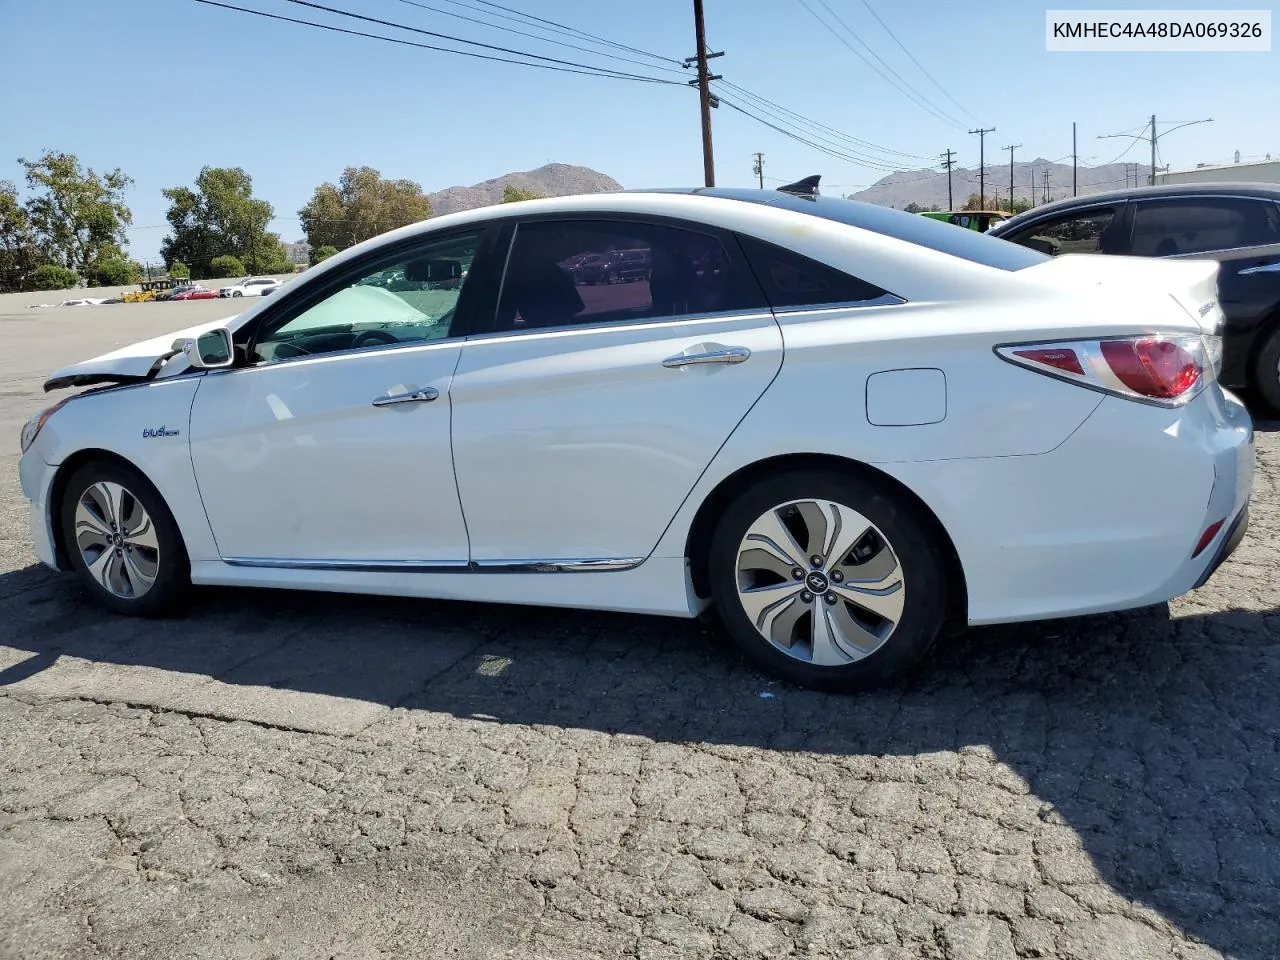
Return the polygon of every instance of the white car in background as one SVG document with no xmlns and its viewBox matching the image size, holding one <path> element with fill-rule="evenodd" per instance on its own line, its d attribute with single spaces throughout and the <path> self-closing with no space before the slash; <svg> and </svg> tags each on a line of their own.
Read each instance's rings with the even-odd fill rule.
<svg viewBox="0 0 1280 960">
<path fill-rule="evenodd" d="M 154 615 L 175 609 L 192 582 L 575 607 L 692 617 L 712 606 L 753 662 L 797 683 L 831 689 L 878 684 L 902 673 L 926 651 L 947 621 L 981 625 L 1111 611 L 1159 603 L 1201 586 L 1244 536 L 1254 467 L 1253 424 L 1245 408 L 1216 382 L 1221 346 L 1215 263 L 1046 255 L 986 235 L 883 207 L 781 191 L 702 189 L 604 194 L 532 201 L 431 218 L 350 248 L 234 318 L 127 347 L 56 372 L 45 388 L 92 387 L 35 416 L 22 432 L 21 474 L 37 556 L 50 567 L 74 571 L 100 603 L 122 614 Z M 645 250 L 649 278 L 604 286 L 573 277 L 572 264 L 614 250 Z"/>
<path fill-rule="evenodd" d="M 258 296 L 273 292 L 283 284 L 279 279 L 265 277 L 255 277 L 242 280 L 235 284 L 220 288 L 219 293 L 220 297 L 235 297 Z"/>
</svg>

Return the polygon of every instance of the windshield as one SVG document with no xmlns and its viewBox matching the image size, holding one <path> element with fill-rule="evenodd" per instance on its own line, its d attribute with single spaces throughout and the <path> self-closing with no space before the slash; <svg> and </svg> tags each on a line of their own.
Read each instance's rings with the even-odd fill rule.
<svg viewBox="0 0 1280 960">
<path fill-rule="evenodd" d="M 759 203 L 842 223 L 915 244 L 946 254 L 1005 271 L 1015 271 L 1041 263 L 1051 258 L 1046 255 L 1004 240 L 935 219 L 873 204 L 828 197 L 802 197 L 775 191 L 727 189 L 698 190 L 702 194 Z"/>
</svg>

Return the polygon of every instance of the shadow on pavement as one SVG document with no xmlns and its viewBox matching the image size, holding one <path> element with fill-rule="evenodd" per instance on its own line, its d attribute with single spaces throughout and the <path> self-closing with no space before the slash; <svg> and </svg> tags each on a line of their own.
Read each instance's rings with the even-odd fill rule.
<svg viewBox="0 0 1280 960">
<path fill-rule="evenodd" d="M 678 742 L 703 742 L 835 755 L 908 755 L 983 746 L 1020 775 L 1043 804 L 1041 819 L 1059 817 L 1077 832 L 1101 876 L 1122 896 L 1154 907 L 1177 926 L 1230 955 L 1255 960 L 1272 957 L 1280 940 L 1280 697 L 1280 613 L 1235 611 L 1171 619 L 1165 607 L 1081 619 L 976 630 L 941 644 L 909 683 L 858 697 L 817 694 L 772 682 L 745 667 L 717 629 L 689 621 L 526 608 L 272 592 L 207 590 L 196 593 L 193 613 L 185 619 L 147 622 L 115 618 L 91 605 L 72 580 L 31 567 L 0 577 L 0 643 L 31 655 L 0 670 L 0 687 L 39 677 L 65 657 L 199 675 L 242 687 L 271 687 L 508 723 L 557 725 Z"/>
</svg>

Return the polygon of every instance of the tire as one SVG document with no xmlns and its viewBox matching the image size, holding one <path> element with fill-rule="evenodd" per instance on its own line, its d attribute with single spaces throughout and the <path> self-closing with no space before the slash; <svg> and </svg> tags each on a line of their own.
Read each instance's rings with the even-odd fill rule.
<svg viewBox="0 0 1280 960">
<path fill-rule="evenodd" d="M 709 552 L 709 574 L 715 608 L 731 636 L 750 661 L 763 670 L 800 685 L 821 690 L 849 691 L 879 686 L 903 676 L 933 644 L 946 617 L 949 584 L 947 568 L 931 525 L 918 508 L 884 484 L 833 469 L 782 472 L 759 481 L 741 494 L 725 512 L 714 533 Z M 839 557 L 816 555 L 843 551 Z M 859 598 L 865 607 L 845 598 Z"/>
<path fill-rule="evenodd" d="M 1257 355 L 1251 373 L 1251 380 L 1254 391 L 1265 406 L 1267 413 L 1273 416 L 1280 416 L 1280 326 L 1268 333 Z"/>
<path fill-rule="evenodd" d="M 68 558 L 77 576 L 96 601 L 116 613 L 153 618 L 173 612 L 185 597 L 190 585 L 190 564 L 178 526 L 159 493 L 141 473 L 126 465 L 100 460 L 78 468 L 69 480 L 59 507 L 61 528 Z"/>
<path fill-rule="evenodd" d="M 232 292 L 231 296 L 234 298 L 243 296 L 242 292 L 237 290 Z"/>
</svg>

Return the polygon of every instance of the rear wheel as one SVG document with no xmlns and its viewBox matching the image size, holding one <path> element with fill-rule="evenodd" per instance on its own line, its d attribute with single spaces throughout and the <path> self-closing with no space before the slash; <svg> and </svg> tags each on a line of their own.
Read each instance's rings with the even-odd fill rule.
<svg viewBox="0 0 1280 960">
<path fill-rule="evenodd" d="M 98 461 L 79 468 L 69 480 L 61 506 L 60 520 L 64 544 L 73 569 L 97 601 L 115 612 L 139 616 L 158 616 L 172 611 L 189 587 L 189 561 L 177 525 L 159 493 L 140 473 L 122 464 Z"/>
<path fill-rule="evenodd" d="M 933 643 L 943 622 L 947 606 L 947 569 L 930 527 L 916 507 L 883 483 L 834 471 L 804 471 L 774 475 L 749 488 L 728 508 L 714 535 L 710 552 L 710 575 L 715 604 L 726 627 L 744 653 L 759 667 L 804 686 L 832 690 L 860 689 L 884 683 L 905 673 Z"/>
<path fill-rule="evenodd" d="M 1280 415 L 1280 326 L 1268 335 L 1257 355 L 1252 373 L 1252 385 L 1271 415 Z"/>
</svg>

